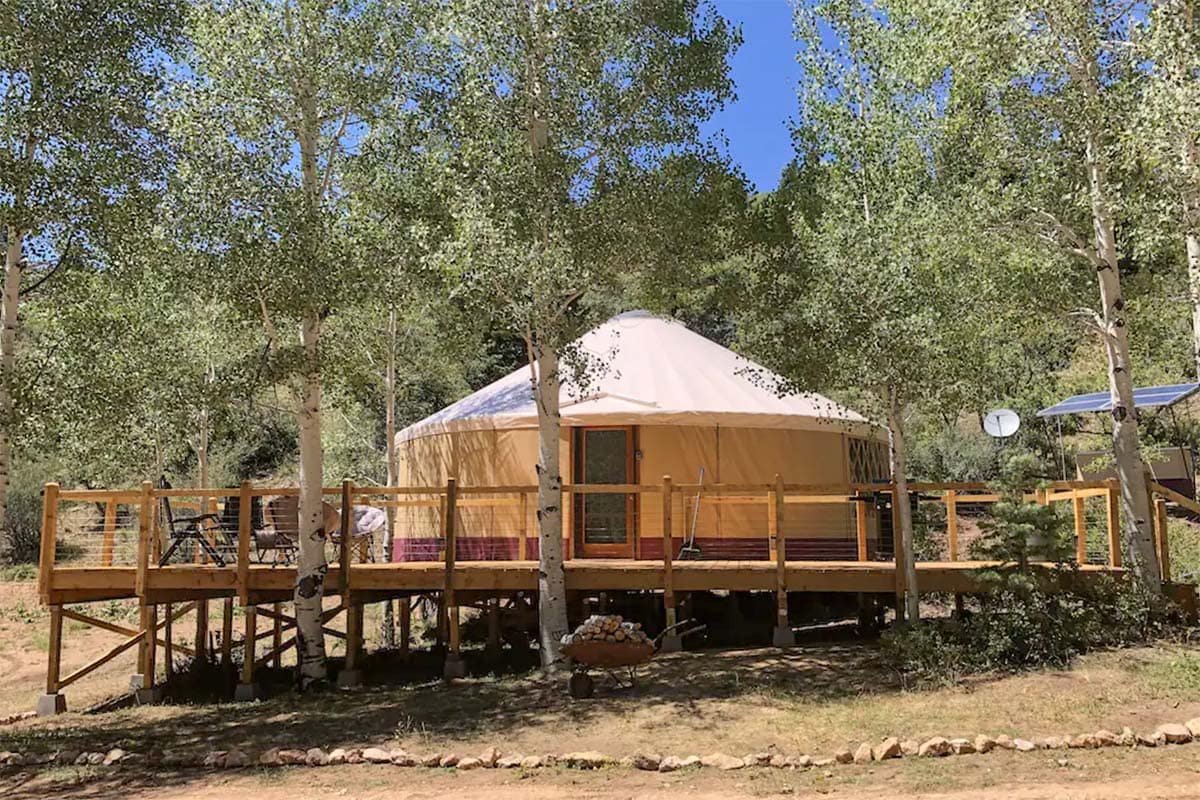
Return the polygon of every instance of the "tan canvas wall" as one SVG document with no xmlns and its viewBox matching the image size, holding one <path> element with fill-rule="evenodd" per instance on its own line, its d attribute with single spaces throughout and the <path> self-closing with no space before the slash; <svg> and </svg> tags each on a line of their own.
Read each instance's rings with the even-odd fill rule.
<svg viewBox="0 0 1200 800">
<path fill-rule="evenodd" d="M 656 425 L 638 428 L 638 482 L 657 485 L 666 474 L 677 484 L 695 484 L 701 465 L 705 468 L 705 482 L 770 484 L 778 472 L 786 483 L 828 484 L 849 482 L 846 438 L 842 432 L 741 428 L 693 427 Z M 453 474 L 461 486 L 536 485 L 536 429 L 443 433 L 405 442 L 399 447 L 401 482 L 407 485 L 441 486 Z M 766 537 L 768 512 L 765 502 L 719 503 L 702 499 L 695 529 L 699 538 Z M 784 528 L 789 537 L 843 539 L 854 536 L 855 525 L 853 504 L 789 505 L 785 509 Z M 460 509 L 460 535 L 467 537 L 514 536 L 522 527 L 519 504 L 514 503 L 489 507 L 469 504 Z M 662 537 L 661 498 L 653 494 L 640 498 L 638 538 Z M 438 530 L 436 509 L 412 509 L 405 512 L 397 535 L 436 535 Z M 682 537 L 692 524 L 693 496 L 677 496 L 674 501 L 675 537 Z M 570 456 L 570 429 L 564 428 L 559 450 L 566 482 L 572 480 Z M 529 497 L 527 530 L 536 537 L 534 518 L 536 498 Z M 572 530 L 570 503 L 565 508 L 565 530 Z"/>
</svg>

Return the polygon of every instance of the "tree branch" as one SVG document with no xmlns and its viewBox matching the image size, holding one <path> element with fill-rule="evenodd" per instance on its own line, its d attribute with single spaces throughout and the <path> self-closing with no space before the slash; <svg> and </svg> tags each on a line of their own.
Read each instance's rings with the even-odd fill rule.
<svg viewBox="0 0 1200 800">
<path fill-rule="evenodd" d="M 43 275 L 31 285 L 19 291 L 19 296 L 24 297 L 30 295 L 54 276 L 66 262 L 69 253 L 74 240 L 74 230 L 68 236 L 68 238 L 55 264 Z"/>
</svg>

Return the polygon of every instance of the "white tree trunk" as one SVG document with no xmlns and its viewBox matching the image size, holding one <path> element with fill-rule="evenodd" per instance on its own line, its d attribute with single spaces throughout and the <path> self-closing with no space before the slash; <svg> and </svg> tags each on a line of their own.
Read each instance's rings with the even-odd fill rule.
<svg viewBox="0 0 1200 800">
<path fill-rule="evenodd" d="M 1185 173 L 1185 186 L 1182 198 L 1184 230 L 1187 258 L 1189 284 L 1192 304 L 1193 336 L 1193 352 L 1196 368 L 1196 376 L 1200 381 L 1200 168 L 1195 143 L 1189 138 L 1184 141 L 1182 152 L 1182 161 Z"/>
<path fill-rule="evenodd" d="M 901 555 L 897 568 L 904 573 L 905 592 L 904 596 L 905 610 L 908 620 L 914 622 L 919 619 L 919 597 L 915 564 L 913 524 L 906 472 L 907 465 L 906 444 L 902 410 L 895 389 L 888 389 L 889 439 L 891 468 L 895 491 L 894 500 L 901 529 L 892 533 L 899 538 Z"/>
<path fill-rule="evenodd" d="M 558 353 L 554 347 L 540 344 L 536 346 L 537 368 L 534 380 L 534 395 L 538 412 L 539 458 L 537 467 L 538 481 L 539 578 L 538 582 L 539 638 L 541 664 L 546 671 L 553 672 L 561 661 L 561 639 L 568 631 L 563 545 L 562 483 L 559 452 L 561 424 L 560 407 L 560 383 Z"/>
<path fill-rule="evenodd" d="M 0 393 L 0 560 L 10 555 L 11 543 L 6 523 L 7 495 L 11 479 L 11 457 L 12 447 L 11 430 L 13 410 L 12 384 L 16 363 L 15 354 L 18 318 L 23 233 L 14 227 L 6 229 L 6 245 L 2 305 L 0 309 Z"/>
<path fill-rule="evenodd" d="M 1123 316 L 1125 303 L 1122 297 L 1113 221 L 1108 201 L 1105 169 L 1098 131 L 1088 133 L 1086 156 L 1097 259 L 1095 263 L 1103 309 L 1104 338 L 1108 360 L 1113 426 L 1113 450 L 1121 491 L 1125 566 L 1131 570 L 1146 589 L 1156 594 L 1161 592 L 1159 568 L 1151 526 L 1150 507 L 1144 466 L 1140 453 L 1137 416 L 1134 404 L 1128 333 Z"/>
<path fill-rule="evenodd" d="M 392 310 L 389 314 L 387 335 L 388 347 L 385 375 L 385 440 L 387 473 L 386 482 L 388 486 L 396 486 L 399 480 L 398 471 L 398 460 L 395 445 L 396 423 L 396 360 L 395 353 L 397 330 L 396 312 Z M 380 628 L 381 646 L 386 649 L 394 649 L 396 645 L 394 611 L 393 601 L 389 599 L 384 602 Z M 386 526 L 383 539 L 382 561 L 391 562 L 395 531 L 395 508 L 389 505 L 386 510 Z"/>
<path fill-rule="evenodd" d="M 323 459 L 321 436 L 321 387 L 319 353 L 321 322 L 316 312 L 308 312 L 301 323 L 300 336 L 304 358 L 300 404 L 298 414 L 300 453 L 300 480 L 297 578 L 294 593 L 299 686 L 302 690 L 326 680 L 326 655 L 321 618 L 327 565 L 325 551 L 327 532 L 324 528 L 324 517 L 322 505 Z"/>
</svg>

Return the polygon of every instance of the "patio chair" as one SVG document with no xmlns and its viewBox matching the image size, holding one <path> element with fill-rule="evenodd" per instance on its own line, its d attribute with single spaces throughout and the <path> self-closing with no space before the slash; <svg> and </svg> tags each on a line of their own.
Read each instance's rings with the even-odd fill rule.
<svg viewBox="0 0 1200 800">
<path fill-rule="evenodd" d="M 254 532 L 257 549 L 260 536 L 263 544 L 260 554 L 261 560 L 263 551 L 272 550 L 284 555 L 290 564 L 298 550 L 299 526 L 299 497 L 292 495 L 275 497 L 267 503 L 265 513 L 267 529 Z M 340 516 L 331 504 L 323 502 L 323 523 L 330 538 L 340 525 Z"/>
<path fill-rule="evenodd" d="M 270 554 L 270 562 L 273 567 L 281 564 L 288 565 L 293 563 L 298 549 L 294 537 L 276 528 L 266 526 L 261 496 L 253 496 L 251 500 L 251 544 L 254 549 L 257 563 L 267 563 L 267 555 Z M 232 496 L 226 499 L 222 524 L 228 530 L 238 530 L 240 526 L 240 496 Z"/>
<path fill-rule="evenodd" d="M 160 499 L 162 521 L 168 531 L 171 543 L 159 560 L 159 566 L 164 566 L 170 563 L 171 559 L 183 544 L 194 543 L 217 566 L 223 567 L 227 565 L 226 559 L 215 544 L 217 538 L 222 538 L 222 548 L 227 553 L 232 551 L 234 547 L 233 543 L 221 526 L 219 515 L 215 513 L 178 517 L 174 516 L 169 497 L 163 495 Z M 173 488 L 164 476 L 158 482 L 159 489 L 168 489 Z"/>
</svg>

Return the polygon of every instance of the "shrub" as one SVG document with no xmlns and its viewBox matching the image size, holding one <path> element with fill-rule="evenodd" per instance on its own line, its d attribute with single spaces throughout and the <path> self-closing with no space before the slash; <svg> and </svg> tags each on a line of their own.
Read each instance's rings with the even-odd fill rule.
<svg viewBox="0 0 1200 800">
<path fill-rule="evenodd" d="M 1021 579 L 997 583 L 991 591 L 973 597 L 972 610 L 959 617 L 934 619 L 885 631 L 882 641 L 883 655 L 892 666 L 918 681 L 951 682 L 971 673 L 1010 672 L 1046 667 L 1065 668 L 1077 656 L 1091 650 L 1142 643 L 1162 634 L 1170 621 L 1165 609 L 1156 605 L 1132 582 L 1091 573 L 1085 577 L 1071 566 L 1010 573 Z"/>
<path fill-rule="evenodd" d="M 36 563 L 39 555 L 42 507 L 41 484 L 31 476 L 19 471 L 14 473 L 7 497 L 7 505 L 4 521 L 9 546 L 5 555 L 8 562 L 14 564 Z"/>
</svg>

